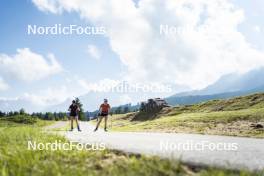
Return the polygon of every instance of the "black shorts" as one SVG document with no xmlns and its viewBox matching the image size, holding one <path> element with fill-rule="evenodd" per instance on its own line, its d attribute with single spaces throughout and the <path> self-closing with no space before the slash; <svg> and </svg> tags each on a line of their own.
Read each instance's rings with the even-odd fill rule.
<svg viewBox="0 0 264 176">
<path fill-rule="evenodd" d="M 76 113 L 70 113 L 71 118 L 72 117 L 75 117 L 79 115 Z"/>
<path fill-rule="evenodd" d="M 107 112 L 104 112 L 100 113 L 100 116 L 104 116 L 102 117 L 108 116 L 108 113 Z"/>
</svg>

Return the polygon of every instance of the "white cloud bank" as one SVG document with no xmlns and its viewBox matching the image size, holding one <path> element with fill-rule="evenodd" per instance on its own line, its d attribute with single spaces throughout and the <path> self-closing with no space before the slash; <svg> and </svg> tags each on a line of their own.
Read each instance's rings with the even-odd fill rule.
<svg viewBox="0 0 264 176">
<path fill-rule="evenodd" d="M 19 80 L 26 81 L 32 81 L 39 80 L 58 73 L 62 71 L 62 67 L 61 66 L 57 61 L 53 54 L 49 54 L 46 58 L 41 55 L 38 54 L 33 52 L 28 48 L 23 48 L 25 49 L 17 49 L 17 54 L 11 56 L 4 54 L 0 54 L 0 73 L 1 75 L 5 75 L 7 77 L 13 77 Z"/>
<path fill-rule="evenodd" d="M 0 76 L 0 91 L 4 91 L 8 89 L 9 87 L 9 86 Z"/>
<path fill-rule="evenodd" d="M 58 6 L 56 6 L 60 4 L 56 4 L 56 1 L 50 0 L 31 0 L 36 4 L 41 4 L 41 6 L 38 6 L 39 10 L 47 10 L 53 13 L 59 13 L 60 11 L 59 9 L 58 11 Z"/>
<path fill-rule="evenodd" d="M 57 105 L 57 104 L 61 103 L 70 98 L 70 99 L 74 99 L 74 95 L 77 93 L 71 90 L 66 86 L 60 86 L 58 87 L 49 87 L 45 89 L 37 91 L 38 92 L 32 93 L 24 93 L 23 96 L 19 97 L 19 98 L 23 100 L 27 100 L 31 102 L 36 105 L 43 106 Z"/>
<path fill-rule="evenodd" d="M 56 0 L 52 1 L 48 0 L 33 0 L 33 2 L 40 10 L 55 13 L 59 13 L 63 11 L 75 11 L 79 13 L 81 17 L 92 22 L 96 25 L 102 25 L 106 27 L 112 50 L 118 54 L 123 64 L 127 66 L 127 76 L 130 80 L 141 81 L 147 80 L 157 82 L 172 82 L 187 85 L 193 88 L 201 88 L 217 80 L 221 75 L 233 72 L 246 72 L 257 67 L 264 66 L 264 56 L 263 52 L 256 50 L 247 42 L 242 34 L 237 29 L 238 25 L 243 22 L 244 18 L 243 10 L 236 8 L 229 0 L 216 0 L 212 1 L 204 0 L 140 0 L 137 9 L 132 0 Z M 180 35 L 160 35 L 160 24 L 165 24 L 171 26 L 176 26 L 182 28 L 189 28 L 188 32 Z M 197 29 L 207 27 L 208 30 L 198 32 Z"/>
<path fill-rule="evenodd" d="M 27 112 L 32 113 L 32 112 L 36 112 L 45 111 L 46 109 L 47 108 L 55 106 L 66 101 L 67 100 L 72 99 L 74 98 L 74 94 L 75 92 L 66 86 L 58 86 L 54 87 L 49 87 L 45 89 L 39 90 L 33 92 L 27 93 L 27 92 L 20 96 L 13 98 L 6 98 L 0 97 L 0 107 L 2 111 L 11 111 L 18 110 L 22 108 L 25 108 Z M 67 111 L 67 110 L 66 106 L 65 108 L 61 108 L 55 111 Z"/>
<path fill-rule="evenodd" d="M 97 60 L 100 60 L 101 56 L 101 53 L 97 47 L 98 46 L 92 45 L 88 45 L 87 50 L 88 54 L 93 58 Z"/>
</svg>

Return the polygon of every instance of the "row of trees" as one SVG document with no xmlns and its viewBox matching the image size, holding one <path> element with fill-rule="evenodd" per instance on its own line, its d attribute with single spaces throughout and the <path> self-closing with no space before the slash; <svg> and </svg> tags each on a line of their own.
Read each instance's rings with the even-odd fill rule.
<svg viewBox="0 0 264 176">
<path fill-rule="evenodd" d="M 35 112 L 31 114 L 26 113 L 26 112 L 23 108 L 18 111 L 16 111 L 4 112 L 0 111 L 0 118 L 3 117 L 10 117 L 20 115 L 27 115 L 38 118 L 44 120 L 66 120 L 68 117 L 68 113 L 64 112 L 53 112 L 55 113 L 49 112 L 44 112 L 46 113 L 39 112 L 37 113 Z M 76 98 L 76 102 L 78 105 L 80 109 L 79 115 L 79 119 L 82 120 L 87 120 L 85 112 L 84 114 L 83 106 L 79 98 Z"/>
<path fill-rule="evenodd" d="M 36 117 L 43 120 L 65 120 L 68 118 L 69 114 L 65 112 L 44 112 L 46 113 L 41 112 L 29 114 L 28 114 L 23 108 L 18 111 L 2 112 L 0 110 L 0 118 L 3 117 L 21 115 L 29 115 L 33 117 Z M 110 113 L 113 114 L 123 114 L 131 112 L 135 112 L 139 110 L 139 105 L 133 106 L 130 104 L 112 108 Z M 84 112 L 83 107 L 83 105 L 78 97 L 75 100 L 79 107 L 80 108 L 79 117 L 80 120 L 88 120 L 89 118 L 90 117 L 97 116 L 98 112 L 99 111 L 91 112 Z"/>
<path fill-rule="evenodd" d="M 120 106 L 115 108 L 112 108 L 111 112 L 114 114 L 123 114 L 131 112 L 135 112 L 139 110 L 139 105 L 133 106 L 131 104 L 127 104 L 127 105 Z"/>
<path fill-rule="evenodd" d="M 0 118 L 3 117 L 10 117 L 20 115 L 26 115 L 34 117 L 45 120 L 63 120 L 67 119 L 67 113 L 63 112 L 58 112 L 60 113 L 55 112 L 53 113 L 49 112 L 43 113 L 42 112 L 38 113 L 34 113 L 30 114 L 26 113 L 24 109 L 19 110 L 21 111 L 16 111 L 4 112 L 0 111 Z"/>
<path fill-rule="evenodd" d="M 19 115 L 23 115 L 27 114 L 23 108 L 18 111 L 16 111 L 4 112 L 0 111 L 0 117 L 12 116 Z"/>
<path fill-rule="evenodd" d="M 83 105 L 80 100 L 81 99 L 77 98 L 75 100 L 77 105 L 79 106 L 80 110 L 79 114 L 77 115 L 79 115 L 79 119 L 82 120 L 87 120 L 86 116 L 84 112 Z"/>
<path fill-rule="evenodd" d="M 55 113 L 47 112 L 45 113 L 32 113 L 31 116 L 36 117 L 40 118 L 38 119 L 47 120 L 66 120 L 67 118 L 67 113 L 63 112 L 58 112 L 60 113 L 54 112 Z"/>
<path fill-rule="evenodd" d="M 69 114 L 65 112 L 58 112 L 50 113 L 52 112 L 48 112 L 44 113 L 32 113 L 32 116 L 34 116 L 44 120 L 66 120 L 69 116 Z M 77 105 L 79 106 L 80 110 L 79 115 L 79 119 L 81 120 L 85 120 L 87 119 L 83 109 L 83 105 L 80 100 L 81 99 L 77 98 L 75 100 Z"/>
</svg>

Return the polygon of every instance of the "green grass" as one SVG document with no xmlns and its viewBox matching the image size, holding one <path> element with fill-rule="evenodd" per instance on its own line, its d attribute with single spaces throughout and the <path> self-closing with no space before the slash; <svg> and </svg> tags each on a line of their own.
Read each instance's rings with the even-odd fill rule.
<svg viewBox="0 0 264 176">
<path fill-rule="evenodd" d="M 264 125 L 264 94 L 255 94 L 252 95 L 225 100 L 214 100 L 198 104 L 192 105 L 169 108 L 165 108 L 160 112 L 156 114 L 149 114 L 149 118 L 147 113 L 133 113 L 122 115 L 114 115 L 112 118 L 112 130 L 119 131 L 143 131 L 166 132 L 175 132 L 192 133 L 209 134 L 224 135 L 239 136 L 264 138 L 264 129 L 254 129 L 249 125 L 256 123 L 260 123 Z"/>
<path fill-rule="evenodd" d="M 40 151 L 28 150 L 27 145 L 27 141 L 34 141 L 46 143 L 56 141 L 68 142 L 65 138 L 52 134 L 47 134 L 42 131 L 42 127 L 50 123 L 39 121 L 33 124 L 20 124 L 8 121 L 4 121 L 0 120 L 0 139 L 1 143 L 0 148 L 0 175 L 2 176 L 47 175 L 63 175 L 67 176 L 76 175 L 98 175 L 102 176 L 106 175 L 121 176 L 125 175 L 129 176 L 140 175 L 155 175 L 160 176 L 165 175 L 169 176 L 176 175 L 200 175 L 204 176 L 215 175 L 240 175 L 249 176 L 258 174 L 259 176 L 263 173 L 252 173 L 245 171 L 232 171 L 210 168 L 202 168 L 185 165 L 177 161 L 171 161 L 164 159 L 160 159 L 156 157 L 151 157 L 136 155 L 126 154 L 119 152 L 106 150 L 102 151 L 85 151 L 73 150 L 69 151 L 57 150 L 58 151 L 44 150 Z"/>
<path fill-rule="evenodd" d="M 198 112 L 196 111 L 203 112 L 222 111 L 232 111 L 244 109 L 255 108 L 255 109 L 260 108 L 264 108 L 264 93 L 256 93 L 258 94 L 254 94 L 246 96 L 242 96 L 224 100 L 213 100 L 197 104 L 193 105 L 179 107 L 174 110 L 185 112 Z"/>
</svg>

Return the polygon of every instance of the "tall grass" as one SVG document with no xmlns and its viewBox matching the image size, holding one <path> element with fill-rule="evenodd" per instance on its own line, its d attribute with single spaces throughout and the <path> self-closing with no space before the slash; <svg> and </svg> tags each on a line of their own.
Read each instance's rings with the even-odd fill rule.
<svg viewBox="0 0 264 176">
<path fill-rule="evenodd" d="M 5 176 L 10 175 L 14 176 L 31 175 L 70 175 L 68 176 L 77 175 L 101 175 L 99 176 L 109 175 L 174 175 L 178 173 L 181 174 L 184 172 L 178 163 L 165 160 L 161 160 L 157 158 L 152 158 L 142 157 L 107 151 L 81 151 L 75 150 L 69 151 L 57 150 L 59 151 L 43 150 L 38 150 L 36 151 L 28 149 L 28 141 L 35 141 L 43 143 L 59 141 L 66 142 L 68 141 L 64 138 L 60 136 L 42 133 L 39 124 L 31 125 L 24 125 L 1 121 L 0 130 L 0 175 Z"/>
</svg>

